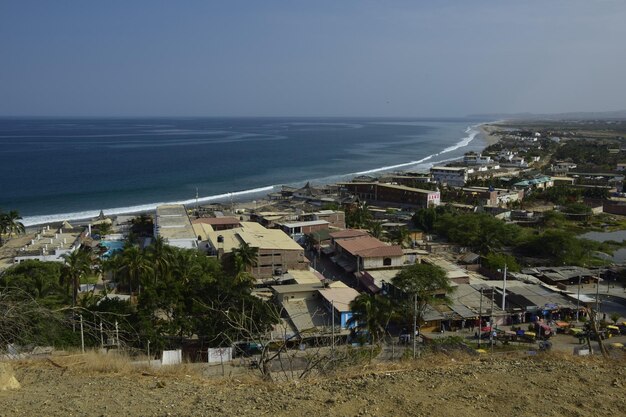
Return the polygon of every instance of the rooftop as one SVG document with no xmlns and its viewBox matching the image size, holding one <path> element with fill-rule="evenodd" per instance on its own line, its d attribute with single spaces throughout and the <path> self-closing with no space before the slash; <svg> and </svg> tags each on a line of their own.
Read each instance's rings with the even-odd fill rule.
<svg viewBox="0 0 626 417">
<path fill-rule="evenodd" d="M 348 287 L 338 288 L 327 288 L 319 290 L 320 295 L 329 303 L 333 304 L 335 310 L 339 312 L 345 312 L 350 311 L 350 304 L 359 294 L 359 292 L 352 288 Z"/>
<path fill-rule="evenodd" d="M 368 235 L 355 238 L 342 239 L 336 242 L 336 244 L 352 255 L 357 255 L 363 257 L 399 256 L 404 255 L 401 247 L 396 245 L 390 246 L 373 237 Z"/>
</svg>

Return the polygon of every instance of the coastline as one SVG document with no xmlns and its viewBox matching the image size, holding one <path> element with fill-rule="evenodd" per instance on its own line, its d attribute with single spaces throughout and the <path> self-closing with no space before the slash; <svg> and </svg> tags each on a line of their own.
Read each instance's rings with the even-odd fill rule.
<svg viewBox="0 0 626 417">
<path fill-rule="evenodd" d="M 124 208 L 111 208 L 102 210 L 106 216 L 129 216 L 154 212 L 154 205 L 167 204 L 181 204 L 191 208 L 198 204 L 199 208 L 212 203 L 224 204 L 233 203 L 236 208 L 250 209 L 269 204 L 268 194 L 281 188 L 282 183 L 269 186 L 212 196 L 202 197 L 196 201 L 192 199 L 181 201 L 164 202 Z M 407 172 L 401 168 L 422 164 L 429 166 L 440 163 L 446 163 L 457 158 L 430 162 L 430 160 L 453 150 L 464 148 L 468 146 L 477 139 L 483 142 L 481 150 L 501 140 L 491 132 L 496 129 L 492 125 L 499 121 L 491 121 L 468 126 L 466 132 L 468 136 L 462 137 L 458 143 L 437 153 L 429 155 L 419 160 L 386 167 L 377 168 L 366 171 L 343 175 L 332 175 L 325 178 L 311 179 L 309 182 L 323 184 L 333 184 L 338 177 L 343 177 L 347 180 L 359 175 L 374 175 L 386 172 Z M 32 218 L 39 217 L 38 221 L 31 221 L 26 217 L 24 222 L 27 228 L 34 229 L 40 226 L 52 223 L 64 221 L 79 224 L 87 224 L 99 214 L 100 210 L 89 210 L 91 211 L 35 216 L 28 216 Z"/>
<path fill-rule="evenodd" d="M 494 133 L 497 129 L 496 122 L 490 122 L 482 124 L 478 127 L 481 133 L 482 138 L 486 143 L 485 149 L 490 146 L 497 143 L 502 139 Z"/>
</svg>

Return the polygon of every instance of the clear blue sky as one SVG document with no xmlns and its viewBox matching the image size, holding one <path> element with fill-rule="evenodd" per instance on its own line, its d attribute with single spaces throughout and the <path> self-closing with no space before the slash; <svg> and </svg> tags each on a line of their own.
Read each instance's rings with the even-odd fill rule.
<svg viewBox="0 0 626 417">
<path fill-rule="evenodd" d="M 452 116 L 488 112 L 545 112 L 626 110 L 626 0 L 566 0 L 352 1 L 345 0 L 289 1 L 51 1 L 5 0 L 0 3 L 0 115 L 138 116 L 143 115 L 199 116 Z"/>
</svg>

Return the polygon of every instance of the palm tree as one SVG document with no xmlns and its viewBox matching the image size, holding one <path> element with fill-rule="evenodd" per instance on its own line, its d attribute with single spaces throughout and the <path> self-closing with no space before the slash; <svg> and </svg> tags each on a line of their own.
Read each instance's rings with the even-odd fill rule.
<svg viewBox="0 0 626 417">
<path fill-rule="evenodd" d="M 25 232 L 25 227 L 20 221 L 22 218 L 16 210 L 12 210 L 7 213 L 0 212 L 0 246 L 2 243 L 2 234 L 8 234 L 9 239 L 14 234 L 18 235 Z"/>
<path fill-rule="evenodd" d="M 129 290 L 132 297 L 132 292 L 133 282 L 137 282 L 139 294 L 141 294 L 141 284 L 142 278 L 153 271 L 153 269 L 150 265 L 144 251 L 140 250 L 137 246 L 131 245 L 127 245 L 121 255 L 120 263 L 121 263 L 120 271 L 125 271 L 128 278 Z"/>
<path fill-rule="evenodd" d="M 62 255 L 64 259 L 64 264 L 62 272 L 62 278 L 65 283 L 67 290 L 70 285 L 72 286 L 72 307 L 76 306 L 77 296 L 81 278 L 91 270 L 91 261 L 88 253 L 80 249 L 70 253 Z"/>
<path fill-rule="evenodd" d="M 162 236 L 157 236 L 147 249 L 148 254 L 153 266 L 155 285 L 159 277 L 162 277 L 169 273 L 170 266 L 172 262 L 172 251 L 170 247 Z"/>
<path fill-rule="evenodd" d="M 258 256 L 258 248 L 252 247 L 246 242 L 241 242 L 239 248 L 233 251 L 235 259 L 235 265 L 237 273 L 242 272 L 248 271 L 257 264 Z"/>
<path fill-rule="evenodd" d="M 376 343 L 383 337 L 387 326 L 394 313 L 394 306 L 389 298 L 379 295 L 372 295 L 364 293 L 356 297 L 350 304 L 350 308 L 352 315 L 348 321 L 348 325 L 356 325 L 357 329 L 367 330 L 372 338 L 372 343 Z"/>
<path fill-rule="evenodd" d="M 203 272 L 202 267 L 198 261 L 198 257 L 200 256 L 200 252 L 191 249 L 189 250 L 179 250 L 174 253 L 173 260 L 171 267 L 171 272 L 173 277 L 184 284 L 188 284 L 192 279 L 200 276 Z"/>
</svg>

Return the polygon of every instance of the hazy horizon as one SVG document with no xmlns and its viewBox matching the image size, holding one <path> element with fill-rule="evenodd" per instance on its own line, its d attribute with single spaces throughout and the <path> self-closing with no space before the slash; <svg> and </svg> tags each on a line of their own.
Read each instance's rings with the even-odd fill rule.
<svg viewBox="0 0 626 417">
<path fill-rule="evenodd" d="M 191 1 L 180 4 L 161 1 L 114 3 L 24 1 L 0 4 L 0 48 L 6 58 L 0 68 L 0 117 L 400 117 L 443 118 L 483 114 L 600 112 L 626 110 L 626 84 L 622 81 L 626 60 L 622 44 L 626 36 L 626 2 L 614 0 L 557 0 L 547 3 L 533 0 L 516 5 L 495 0 L 443 1 L 429 5 L 408 1 L 284 2 L 215 2 Z"/>
</svg>

